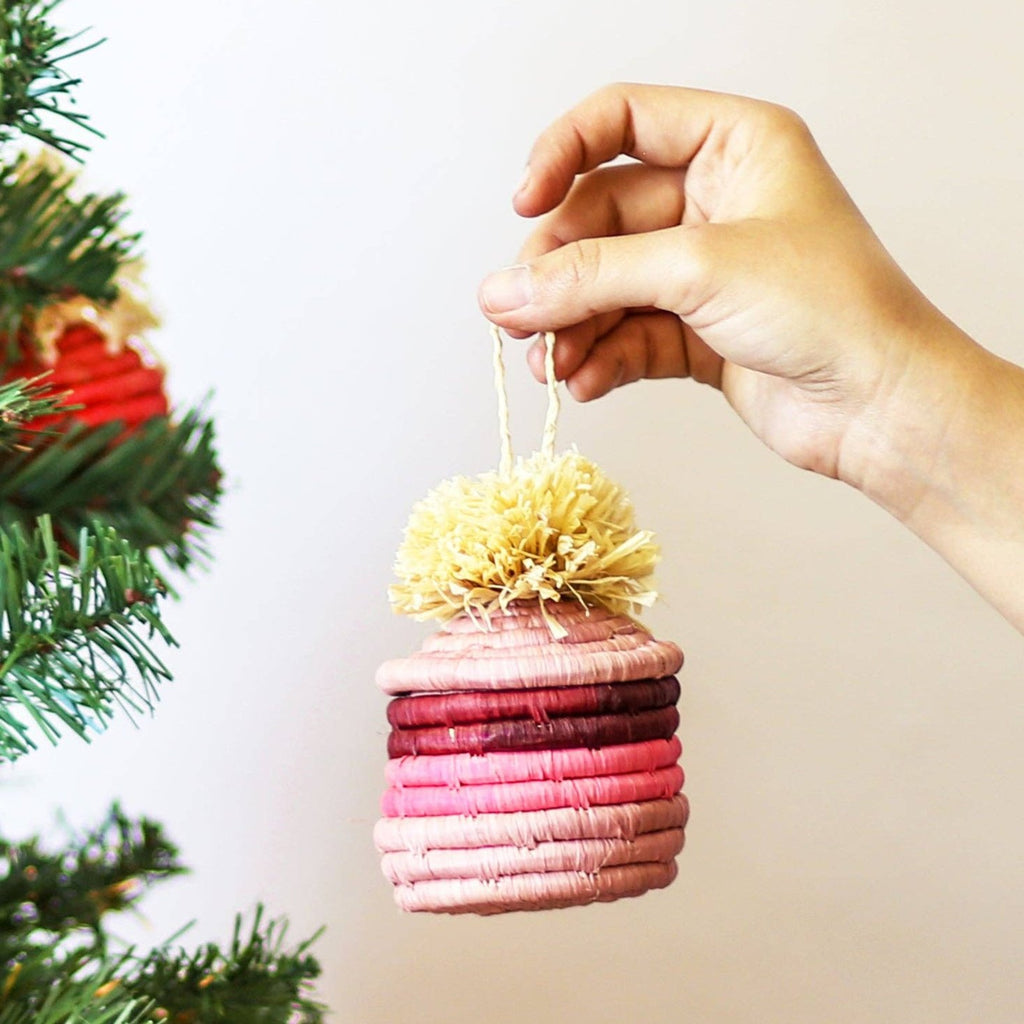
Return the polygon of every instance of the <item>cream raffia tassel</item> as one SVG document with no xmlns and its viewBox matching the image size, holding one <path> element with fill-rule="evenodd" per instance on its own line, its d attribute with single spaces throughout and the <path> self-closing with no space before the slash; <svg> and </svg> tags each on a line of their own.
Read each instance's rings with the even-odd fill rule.
<svg viewBox="0 0 1024 1024">
<path fill-rule="evenodd" d="M 602 606 L 614 612 L 632 614 L 656 601 L 651 578 L 660 553 L 650 531 L 636 529 L 632 507 L 625 493 L 594 464 L 574 450 L 554 454 L 559 402 L 553 362 L 554 333 L 546 333 L 546 370 L 549 402 L 540 452 L 513 461 L 500 333 L 492 331 L 502 453 L 499 470 L 473 478 L 458 477 L 442 482 L 413 508 L 394 567 L 399 581 L 388 590 L 394 611 L 420 619 L 447 619 L 464 612 L 484 619 L 518 601 L 553 602 L 569 599 L 586 606 Z M 545 617 L 556 636 L 564 632 L 553 619 Z"/>
</svg>

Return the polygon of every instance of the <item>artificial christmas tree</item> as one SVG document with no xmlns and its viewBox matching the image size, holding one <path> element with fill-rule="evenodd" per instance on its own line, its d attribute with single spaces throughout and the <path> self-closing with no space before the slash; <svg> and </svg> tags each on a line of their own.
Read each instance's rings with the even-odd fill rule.
<svg viewBox="0 0 1024 1024">
<path fill-rule="evenodd" d="M 0 2 L 0 764 L 70 732 L 86 738 L 99 732 L 120 707 L 130 712 L 152 708 L 159 684 L 170 677 L 157 648 L 173 641 L 161 618 L 160 603 L 171 591 L 163 574 L 203 560 L 221 484 L 212 424 L 202 407 L 175 413 L 165 392 L 163 367 L 146 350 L 142 334 L 156 322 L 139 292 L 138 236 L 125 230 L 124 196 L 84 193 L 69 165 L 88 149 L 80 135 L 93 128 L 71 105 L 76 82 L 63 67 L 80 47 L 52 23 L 55 1 Z M 319 970 L 305 943 L 286 949 L 283 926 L 257 912 L 248 927 L 239 919 L 229 948 L 207 945 L 190 953 L 164 946 L 150 953 L 114 948 L 103 925 L 106 914 L 134 905 L 150 884 L 185 870 L 159 825 L 145 819 L 133 820 L 116 807 L 96 830 L 49 851 L 41 842 L 0 836 L 0 1024 L 122 1024 L 145 1021 L 315 1022 L 323 1015 L 307 988 Z M 41 148 L 33 154 L 7 152 L 19 138 Z"/>
</svg>

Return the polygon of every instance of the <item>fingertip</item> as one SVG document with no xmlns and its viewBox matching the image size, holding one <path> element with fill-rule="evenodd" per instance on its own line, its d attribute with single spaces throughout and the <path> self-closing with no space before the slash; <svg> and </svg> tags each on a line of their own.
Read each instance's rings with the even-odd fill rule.
<svg viewBox="0 0 1024 1024">
<path fill-rule="evenodd" d="M 552 165 L 550 160 L 539 157 L 535 154 L 526 168 L 513 196 L 513 208 L 518 215 L 528 218 L 534 218 L 552 210 L 564 199 L 575 176 L 571 171 L 567 174 L 561 168 Z"/>
<path fill-rule="evenodd" d="M 534 169 L 531 163 L 527 163 L 513 196 L 513 208 L 518 215 L 529 218 L 534 217 L 545 211 L 538 201 L 538 183 L 542 183 L 541 179 L 534 173 Z"/>
<path fill-rule="evenodd" d="M 503 315 L 513 313 L 530 304 L 534 298 L 534 289 L 530 269 L 521 263 L 490 273 L 479 285 L 477 295 L 479 305 L 484 315 L 500 326 L 508 327 L 502 320 Z"/>
<path fill-rule="evenodd" d="M 520 216 L 527 218 L 533 218 L 547 212 L 554 204 L 543 204 L 535 194 L 535 189 L 530 187 L 525 190 L 517 191 L 513 198 L 513 209 Z"/>
<path fill-rule="evenodd" d="M 530 164 L 527 163 L 513 194 L 513 207 L 519 215 L 528 216 L 529 214 L 523 211 L 530 209 L 530 194 L 532 179 L 532 170 Z"/>
<path fill-rule="evenodd" d="M 530 347 L 527 353 L 527 365 L 534 378 L 540 383 L 546 383 L 545 351 L 545 347 L 542 340 L 538 338 Z"/>
<path fill-rule="evenodd" d="M 590 372 L 586 365 L 566 379 L 565 383 L 566 387 L 571 396 L 579 403 L 586 403 L 602 397 L 614 388 L 614 383 L 597 373 Z"/>
<path fill-rule="evenodd" d="M 599 396 L 591 390 L 591 389 L 586 381 L 580 379 L 576 374 L 565 382 L 567 390 L 574 400 L 580 403 L 586 403 Z"/>
</svg>

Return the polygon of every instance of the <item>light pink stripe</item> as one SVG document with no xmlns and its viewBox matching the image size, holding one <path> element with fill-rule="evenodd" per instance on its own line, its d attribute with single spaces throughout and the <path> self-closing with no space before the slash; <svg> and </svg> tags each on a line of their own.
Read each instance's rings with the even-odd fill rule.
<svg viewBox="0 0 1024 1024">
<path fill-rule="evenodd" d="M 527 812 L 486 814 L 473 817 L 459 815 L 410 818 L 382 818 L 375 824 L 373 836 L 376 847 L 381 852 L 404 850 L 422 852 L 433 849 L 451 849 L 509 845 L 532 848 L 542 842 L 588 838 L 609 837 L 631 839 L 643 833 L 685 826 L 689 815 L 689 801 L 683 793 L 668 799 L 586 808 L 564 808 Z"/>
<path fill-rule="evenodd" d="M 611 867 L 592 875 L 569 872 L 557 872 L 508 876 L 495 881 L 460 879 L 429 880 L 410 885 L 397 886 L 394 891 L 395 900 L 402 909 L 409 911 L 491 914 L 515 910 L 535 910 L 565 907 L 640 895 L 648 890 L 668 886 L 677 874 L 676 861 L 663 864 L 642 864 Z"/>
<path fill-rule="evenodd" d="M 377 670 L 376 683 L 387 693 L 531 688 L 629 681 L 673 675 L 683 664 L 682 650 L 672 642 L 657 640 L 631 619 L 594 608 L 588 614 L 575 605 L 547 604 L 548 610 L 568 631 L 568 636 L 555 641 L 536 607 L 518 609 L 506 615 L 491 616 L 487 624 L 464 615 L 456 618 L 424 642 L 421 650 L 408 657 L 387 661 Z"/>
<path fill-rule="evenodd" d="M 393 884 L 410 884 L 430 879 L 454 878 L 494 880 L 509 875 L 531 873 L 572 871 L 593 874 L 606 867 L 649 862 L 667 863 L 684 848 L 684 832 L 682 827 L 643 834 L 632 840 L 614 838 L 573 840 L 543 843 L 532 849 L 512 846 L 446 850 L 432 850 L 419 853 L 400 851 L 383 854 L 381 862 L 383 873 Z"/>
<path fill-rule="evenodd" d="M 389 760 L 385 772 L 387 783 L 393 787 L 446 786 L 454 789 L 459 786 L 564 779 L 654 770 L 674 764 L 681 755 L 681 744 L 677 736 L 669 740 L 655 740 L 609 746 L 593 750 L 586 748 L 517 752 L 491 752 L 480 755 L 464 754 L 401 757 Z"/>
<path fill-rule="evenodd" d="M 639 638 L 619 637 L 601 644 L 583 645 L 568 650 L 533 648 L 534 653 L 517 652 L 517 656 L 441 658 L 424 655 L 386 662 L 377 670 L 376 685 L 389 694 L 439 691 L 532 688 L 618 682 L 672 675 L 681 667 L 683 656 L 678 646 L 670 642 L 653 640 L 648 636 Z"/>
<path fill-rule="evenodd" d="M 380 802 L 384 817 L 405 817 L 514 812 L 566 807 L 582 807 L 635 802 L 670 797 L 681 789 L 684 779 L 683 770 L 677 765 L 652 771 L 574 779 L 469 786 L 455 790 L 445 787 L 387 788 Z"/>
</svg>

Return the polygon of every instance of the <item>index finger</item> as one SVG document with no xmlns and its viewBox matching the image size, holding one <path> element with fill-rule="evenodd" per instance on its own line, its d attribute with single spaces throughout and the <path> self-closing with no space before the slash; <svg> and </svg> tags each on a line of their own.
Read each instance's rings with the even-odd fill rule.
<svg viewBox="0 0 1024 1024">
<path fill-rule="evenodd" d="M 599 89 L 547 128 L 537 139 L 528 162 L 528 173 L 514 200 L 516 212 L 529 218 L 550 211 L 565 197 L 576 175 L 584 173 L 620 155 L 628 155 L 653 166 L 685 168 L 715 133 L 727 133 L 756 101 L 721 93 L 678 87 L 631 84 L 616 84 Z"/>
</svg>

